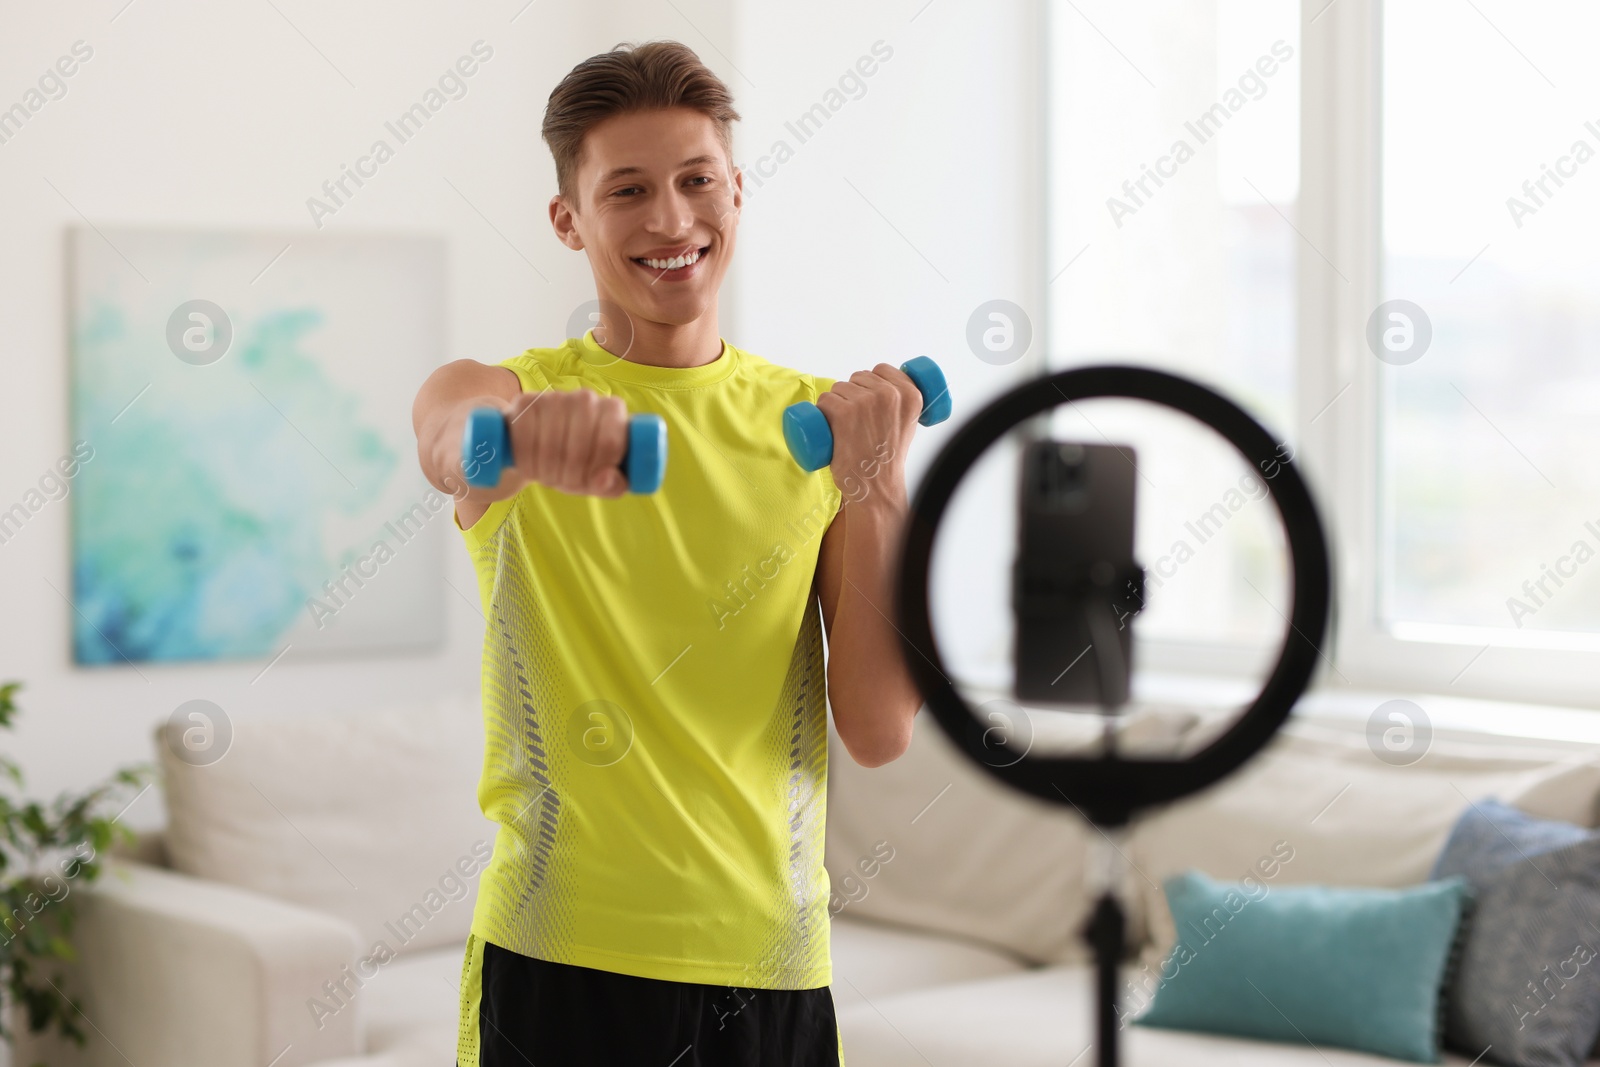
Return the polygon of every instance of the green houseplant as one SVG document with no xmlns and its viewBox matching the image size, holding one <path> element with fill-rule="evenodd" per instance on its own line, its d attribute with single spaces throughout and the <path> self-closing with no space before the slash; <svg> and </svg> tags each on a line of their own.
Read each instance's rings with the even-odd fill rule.
<svg viewBox="0 0 1600 1067">
<path fill-rule="evenodd" d="M 48 804 L 23 797 L 24 775 L 16 762 L 0 752 L 0 816 L 3 820 L 0 863 L 0 970 L 8 999 L 20 1008 L 32 1033 L 52 1029 L 80 1046 L 87 1041 L 79 1005 L 69 994 L 59 964 L 77 959 L 70 939 L 77 905 L 72 891 L 92 883 L 100 875 L 104 854 L 115 844 L 132 842 L 136 832 L 118 821 L 122 808 L 105 813 L 131 790 L 141 788 L 155 775 L 154 765 L 142 764 L 116 771 L 112 778 L 79 795 L 64 793 Z M 17 708 L 13 698 L 21 683 L 0 683 L 0 728 L 13 728 Z M 0 1013 L 0 1040 L 15 1041 L 4 1013 Z"/>
</svg>

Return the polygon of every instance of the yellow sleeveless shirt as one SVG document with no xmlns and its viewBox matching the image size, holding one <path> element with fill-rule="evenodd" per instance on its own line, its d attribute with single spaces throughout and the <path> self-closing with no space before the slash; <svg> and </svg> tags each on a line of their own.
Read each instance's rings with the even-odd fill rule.
<svg viewBox="0 0 1600 1067">
<path fill-rule="evenodd" d="M 588 333 L 555 349 L 532 349 L 500 364 L 516 372 L 524 390 L 588 388 L 623 399 L 629 413 L 658 413 L 667 423 L 667 465 L 659 492 L 604 500 L 533 485 L 492 506 L 463 536 L 474 562 L 486 624 L 481 675 L 486 747 L 477 800 L 498 828 L 492 860 L 482 875 L 471 930 L 477 937 L 522 955 L 642 977 L 753 988 L 808 989 L 831 984 L 827 874 L 823 866 L 827 766 L 825 677 L 820 613 L 812 584 L 822 537 L 842 503 L 828 468 L 807 475 L 789 457 L 780 428 L 784 407 L 827 391 L 834 381 L 778 366 L 727 343 L 713 362 L 684 370 L 629 362 L 604 351 Z"/>
</svg>

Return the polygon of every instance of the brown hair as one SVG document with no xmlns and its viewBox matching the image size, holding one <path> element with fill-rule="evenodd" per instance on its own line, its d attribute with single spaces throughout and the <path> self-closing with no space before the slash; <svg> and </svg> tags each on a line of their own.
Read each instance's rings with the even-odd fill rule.
<svg viewBox="0 0 1600 1067">
<path fill-rule="evenodd" d="M 694 51 L 678 41 L 664 40 L 635 45 L 625 42 L 581 62 L 566 75 L 549 96 L 541 133 L 555 160 L 559 194 L 576 207 L 574 184 L 586 134 L 597 124 L 613 115 L 683 106 L 706 114 L 714 123 L 717 136 L 732 163 L 731 122 L 741 118 L 732 105 L 732 95 L 726 84 L 704 65 Z"/>
</svg>

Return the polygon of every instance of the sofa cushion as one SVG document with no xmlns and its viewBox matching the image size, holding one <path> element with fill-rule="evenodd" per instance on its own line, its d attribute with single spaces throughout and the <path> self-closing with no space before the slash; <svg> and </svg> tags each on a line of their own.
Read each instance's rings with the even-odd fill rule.
<svg viewBox="0 0 1600 1067">
<path fill-rule="evenodd" d="M 1436 738 L 1426 755 L 1414 764 L 1398 767 L 1376 758 L 1361 732 L 1292 721 L 1243 769 L 1205 791 L 1138 818 L 1131 832 L 1129 857 L 1138 874 L 1138 889 L 1150 934 L 1143 963 L 1153 972 L 1174 944 L 1175 934 L 1159 883 L 1189 868 L 1230 881 L 1271 867 L 1270 883 L 1400 887 L 1425 882 L 1456 820 L 1472 799 L 1493 794 L 1531 814 L 1593 826 L 1600 789 L 1600 760 L 1592 748 L 1544 748 Z"/>
<path fill-rule="evenodd" d="M 232 747 L 216 762 L 196 766 L 176 756 L 174 724 L 164 724 L 155 731 L 169 817 L 165 845 L 173 868 L 196 877 L 246 888 L 346 918 L 360 930 L 373 958 L 463 943 L 469 930 L 479 874 L 493 849 L 494 828 L 478 809 L 476 791 L 483 747 L 482 718 L 471 701 L 444 700 L 428 705 L 365 708 L 334 715 L 257 715 L 235 717 Z"/>
<path fill-rule="evenodd" d="M 459 1022 L 459 990 L 464 960 L 465 942 L 409 954 L 382 967 L 356 995 L 363 999 L 368 1054 L 386 1054 L 396 1057 L 396 1063 L 442 1066 L 454 1063 Z"/>
<path fill-rule="evenodd" d="M 969 761 L 951 742 L 925 709 L 917 715 L 910 747 L 898 760 L 869 770 L 855 763 L 844 750 L 830 721 L 828 812 L 825 861 L 837 906 L 845 901 L 851 915 L 982 942 L 1035 964 L 1087 958 L 1080 931 L 1090 908 L 1083 875 L 1094 832 L 1075 811 L 1015 791 Z M 1139 931 L 1137 908 L 1131 907 L 1130 929 Z"/>
<path fill-rule="evenodd" d="M 892 994 L 1018 972 L 1026 968 L 1016 957 L 973 943 L 836 915 L 830 920 L 836 1012 Z M 383 1053 L 397 1058 L 395 1064 L 417 1063 L 440 1067 L 453 1061 L 458 1020 L 458 997 L 465 947 L 463 943 L 411 954 L 383 966 L 353 994 L 364 1015 L 369 1055 Z"/>
<path fill-rule="evenodd" d="M 833 972 L 832 989 L 836 1012 L 887 995 L 1023 971 L 1027 966 L 1017 957 L 976 942 L 840 915 L 833 916 L 830 923 Z"/>
<path fill-rule="evenodd" d="M 877 998 L 839 1011 L 839 1021 L 847 1067 L 969 1067 L 977 1063 L 1012 1067 L 1089 1067 L 1094 1063 L 1094 986 L 1092 968 L 1082 964 L 1068 964 Z M 1128 1026 L 1120 1031 L 1121 1067 L 1395 1067 L 1393 1059 L 1339 1049 Z M 1441 1062 L 1452 1067 L 1468 1067 L 1471 1059 L 1447 1053 Z"/>
<path fill-rule="evenodd" d="M 1478 893 L 1478 902 L 1467 928 L 1460 970 L 1449 991 L 1446 1039 L 1460 1051 L 1475 1052 L 1491 1046 L 1498 1061 L 1573 1066 L 1586 1060 L 1600 1030 L 1600 949 L 1592 916 L 1600 913 L 1600 834 L 1566 822 L 1536 819 L 1491 798 L 1470 806 L 1455 827 L 1435 869 L 1435 876 L 1465 875 Z"/>
<path fill-rule="evenodd" d="M 1457 877 L 1401 889 L 1358 887 L 1290 886 L 1272 890 L 1259 883 L 1219 882 L 1193 871 L 1168 879 L 1164 889 L 1180 938 L 1163 966 L 1161 983 L 1149 1009 L 1135 1020 L 1142 1025 L 1356 1049 L 1422 1063 L 1437 1062 L 1442 1030 L 1441 995 L 1453 947 L 1471 891 L 1465 878 Z"/>
<path fill-rule="evenodd" d="M 363 1055 L 316 1061 L 306 1067 L 449 1067 L 456 1063 L 458 1019 L 458 993 L 465 948 L 465 944 L 410 953 L 385 965 L 356 992 L 354 1000 L 363 1016 L 366 1038 Z"/>
</svg>

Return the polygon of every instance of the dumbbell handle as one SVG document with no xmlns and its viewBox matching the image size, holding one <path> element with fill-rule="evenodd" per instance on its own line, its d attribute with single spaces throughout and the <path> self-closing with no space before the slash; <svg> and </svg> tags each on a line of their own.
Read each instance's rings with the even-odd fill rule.
<svg viewBox="0 0 1600 1067">
<path fill-rule="evenodd" d="M 803 401 L 788 406 L 783 413 L 783 428 L 785 439 L 792 456 L 803 470 L 814 471 L 830 464 L 833 456 L 833 434 L 826 418 L 814 403 Z M 918 421 L 921 425 L 930 426 L 946 420 L 951 412 L 951 400 L 944 376 L 938 365 L 927 356 L 917 356 L 900 365 L 900 369 L 910 377 L 923 396 L 923 409 Z"/>
<path fill-rule="evenodd" d="M 468 484 L 477 487 L 493 487 L 499 484 L 502 469 L 514 465 L 507 422 L 502 412 L 494 407 L 478 407 L 470 412 L 464 426 L 462 441 L 462 467 Z M 637 494 L 655 493 L 663 480 L 666 461 L 666 426 L 660 415 L 642 412 L 629 418 L 626 453 L 619 467 L 627 478 L 630 492 Z"/>
</svg>

